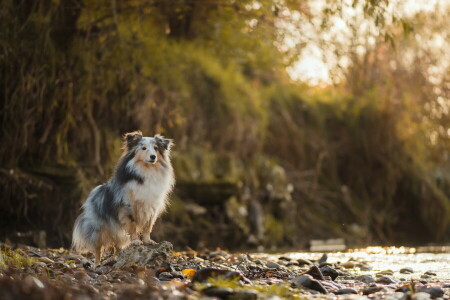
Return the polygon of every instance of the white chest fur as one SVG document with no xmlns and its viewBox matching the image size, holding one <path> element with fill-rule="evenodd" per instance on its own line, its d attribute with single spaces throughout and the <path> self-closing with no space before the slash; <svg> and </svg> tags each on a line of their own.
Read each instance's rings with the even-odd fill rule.
<svg viewBox="0 0 450 300">
<path fill-rule="evenodd" d="M 142 227 L 152 219 L 157 217 L 165 210 L 168 199 L 166 198 L 172 189 L 174 179 L 173 178 L 173 174 L 171 169 L 153 168 L 148 168 L 150 169 L 139 172 L 139 174 L 144 179 L 142 183 L 135 181 L 131 181 L 125 185 L 125 192 L 132 206 L 136 223 L 140 227 Z"/>
</svg>

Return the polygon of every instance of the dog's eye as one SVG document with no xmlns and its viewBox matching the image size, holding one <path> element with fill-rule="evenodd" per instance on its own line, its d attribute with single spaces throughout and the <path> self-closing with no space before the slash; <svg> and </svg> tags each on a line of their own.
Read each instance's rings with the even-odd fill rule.
<svg viewBox="0 0 450 300">
<path fill-rule="evenodd" d="M 159 148 L 156 146 L 154 146 L 154 149 L 157 150 Z"/>
<path fill-rule="evenodd" d="M 144 147 L 143 146 L 142 150 L 146 150 L 148 148 Z"/>
</svg>

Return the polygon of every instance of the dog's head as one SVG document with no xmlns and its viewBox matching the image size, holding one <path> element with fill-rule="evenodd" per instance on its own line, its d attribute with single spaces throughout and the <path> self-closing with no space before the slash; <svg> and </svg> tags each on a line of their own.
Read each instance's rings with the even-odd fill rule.
<svg viewBox="0 0 450 300">
<path fill-rule="evenodd" d="M 134 152 L 134 156 L 138 162 L 142 162 L 146 164 L 155 164 L 161 160 L 166 160 L 173 144 L 173 139 L 167 139 L 158 134 L 153 137 L 144 137 L 140 131 L 136 131 L 125 134 L 124 138 L 125 148 L 127 152 Z"/>
</svg>

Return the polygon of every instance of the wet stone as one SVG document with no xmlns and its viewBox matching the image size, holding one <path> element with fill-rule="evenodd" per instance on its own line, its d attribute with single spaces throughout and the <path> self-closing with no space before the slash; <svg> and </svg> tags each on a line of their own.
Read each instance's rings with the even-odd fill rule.
<svg viewBox="0 0 450 300">
<path fill-rule="evenodd" d="M 368 287 L 362 290 L 364 296 L 365 295 L 370 295 L 376 293 L 380 291 L 385 290 L 383 287 L 375 286 L 371 287 Z"/>
<path fill-rule="evenodd" d="M 397 281 L 390 277 L 386 276 L 383 276 L 379 277 L 376 281 L 377 283 L 386 284 L 393 284 L 397 283 Z"/>
<path fill-rule="evenodd" d="M 353 289 L 349 288 L 341 288 L 343 289 L 340 289 L 336 292 L 334 293 L 338 295 L 351 294 L 357 294 L 357 291 Z"/>
<path fill-rule="evenodd" d="M 280 269 L 281 267 L 280 265 L 274 262 L 270 261 L 269 261 L 266 263 L 266 267 L 276 269 Z"/>
<path fill-rule="evenodd" d="M 355 276 L 355 280 L 365 283 L 371 283 L 375 282 L 375 280 L 372 276 L 368 275 L 360 275 L 356 277 Z"/>
<path fill-rule="evenodd" d="M 430 294 L 422 292 L 419 292 L 412 295 L 412 299 L 415 300 L 429 300 L 431 298 Z"/>
<path fill-rule="evenodd" d="M 339 272 L 331 267 L 329 266 L 325 266 L 321 268 L 320 269 L 321 273 L 325 276 L 330 276 L 333 281 L 339 276 Z"/>
<path fill-rule="evenodd" d="M 317 266 L 312 266 L 305 274 L 311 275 L 314 279 L 323 280 L 325 280 L 321 271 Z"/>
<path fill-rule="evenodd" d="M 444 295 L 444 291 L 442 288 L 438 287 L 432 287 L 428 288 L 423 288 L 419 289 L 419 292 L 421 292 L 429 294 L 433 299 L 441 297 Z"/>
<path fill-rule="evenodd" d="M 202 290 L 201 293 L 208 296 L 222 298 L 220 299 L 225 299 L 233 294 L 234 290 L 230 288 L 226 288 L 220 287 L 212 286 Z"/>
<path fill-rule="evenodd" d="M 310 260 L 304 259 L 298 259 L 297 261 L 299 265 L 300 266 L 309 265 L 313 265 L 313 264 Z"/>
<path fill-rule="evenodd" d="M 305 274 L 300 276 L 293 279 L 292 282 L 295 286 L 302 286 L 319 292 L 324 294 L 328 293 L 328 292 L 320 282 L 312 278 L 312 276 L 307 274 Z"/>
<path fill-rule="evenodd" d="M 400 272 L 402 274 L 409 274 L 414 273 L 414 270 L 412 268 L 408 267 L 400 269 L 399 273 Z"/>
</svg>

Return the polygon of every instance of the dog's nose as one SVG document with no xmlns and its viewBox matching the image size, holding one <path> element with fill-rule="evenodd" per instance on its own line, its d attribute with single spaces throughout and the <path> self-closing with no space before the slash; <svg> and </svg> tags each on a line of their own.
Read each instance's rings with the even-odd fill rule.
<svg viewBox="0 0 450 300">
<path fill-rule="evenodd" d="M 154 155 L 150 155 L 150 159 L 152 160 L 155 160 L 156 158 L 156 156 Z"/>
</svg>

